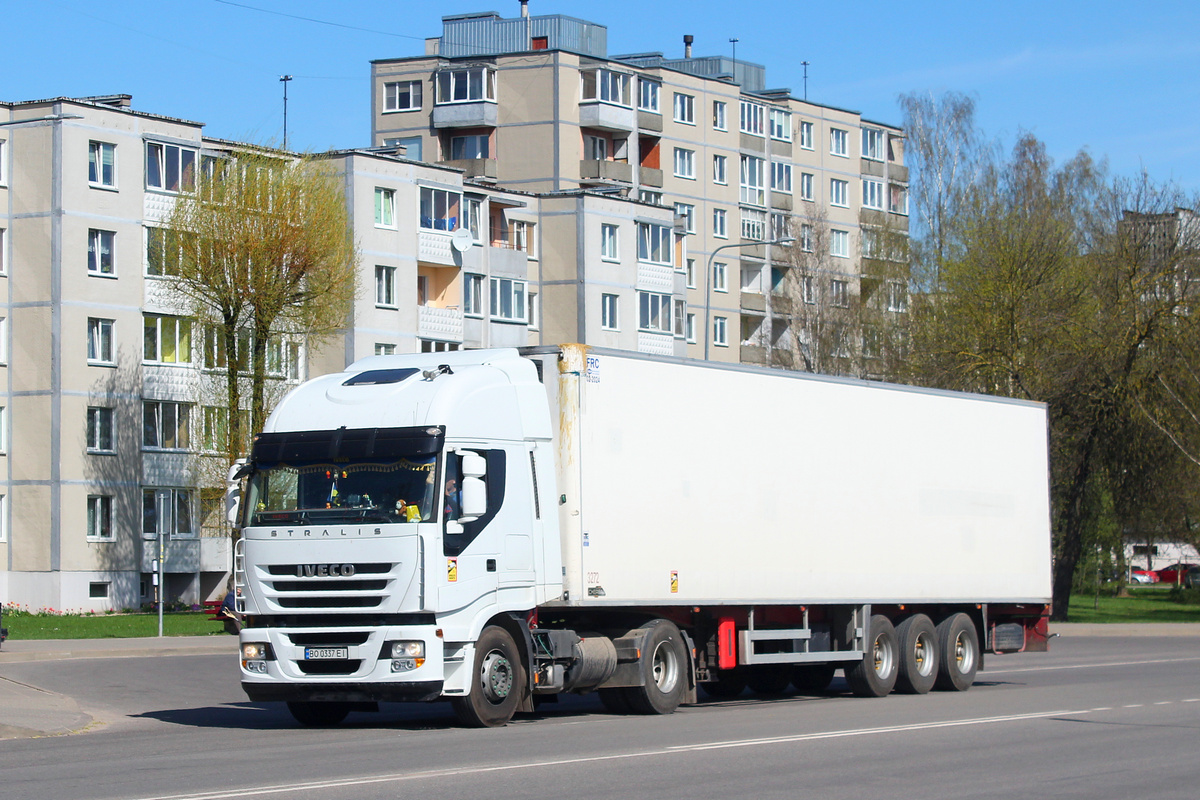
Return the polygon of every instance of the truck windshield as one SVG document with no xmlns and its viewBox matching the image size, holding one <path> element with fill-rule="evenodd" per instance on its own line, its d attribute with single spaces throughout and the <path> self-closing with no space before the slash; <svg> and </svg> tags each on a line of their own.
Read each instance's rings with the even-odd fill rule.
<svg viewBox="0 0 1200 800">
<path fill-rule="evenodd" d="M 260 465 L 250 477 L 247 492 L 248 525 L 310 524 L 397 523 L 429 521 L 433 518 L 439 493 L 434 485 L 437 461 L 435 456 L 414 456 L 384 463 L 372 462 L 346 463 L 315 463 Z"/>
</svg>

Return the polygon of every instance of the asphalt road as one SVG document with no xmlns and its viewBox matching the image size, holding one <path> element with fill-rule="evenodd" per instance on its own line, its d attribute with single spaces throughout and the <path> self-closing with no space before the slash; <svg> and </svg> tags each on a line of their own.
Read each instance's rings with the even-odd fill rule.
<svg viewBox="0 0 1200 800">
<path fill-rule="evenodd" d="M 71 696 L 95 721 L 84 734 L 0 741 L 0 795 L 4 800 L 184 798 L 355 798 L 621 798 L 945 798 L 1196 798 L 1200 790 L 1200 638 L 1056 638 L 1049 653 L 990 658 L 970 692 L 859 699 L 835 692 L 825 696 L 705 702 L 667 717 L 618 717 L 606 713 L 594 698 L 572 698 L 498 730 L 459 729 L 447 705 L 387 706 L 381 714 L 353 713 L 342 727 L 330 730 L 299 729 L 280 705 L 246 703 L 229 656 L 202 655 L 12 663 L 0 670 L 3 678 Z"/>
</svg>

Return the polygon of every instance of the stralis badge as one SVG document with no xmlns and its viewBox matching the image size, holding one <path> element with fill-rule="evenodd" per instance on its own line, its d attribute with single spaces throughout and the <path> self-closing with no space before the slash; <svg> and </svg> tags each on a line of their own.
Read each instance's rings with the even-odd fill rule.
<svg viewBox="0 0 1200 800">
<path fill-rule="evenodd" d="M 449 582 L 456 582 L 458 573 L 457 562 L 457 558 L 447 558 L 447 578 Z"/>
<path fill-rule="evenodd" d="M 671 593 L 678 593 L 678 571 L 672 571 L 670 583 L 671 587 Z"/>
</svg>

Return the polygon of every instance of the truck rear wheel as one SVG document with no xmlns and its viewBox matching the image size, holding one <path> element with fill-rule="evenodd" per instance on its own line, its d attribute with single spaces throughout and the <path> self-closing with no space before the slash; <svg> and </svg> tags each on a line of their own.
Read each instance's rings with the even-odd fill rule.
<svg viewBox="0 0 1200 800">
<path fill-rule="evenodd" d="M 525 688 L 525 672 L 519 651 L 511 635 L 502 627 L 490 626 L 483 630 L 476 644 L 471 686 L 467 696 L 452 698 L 452 705 L 461 723 L 471 727 L 496 727 L 505 725 L 516 711 Z"/>
<path fill-rule="evenodd" d="M 296 721 L 307 727 L 334 727 L 343 721 L 348 714 L 350 709 L 346 703 L 334 702 L 291 701 L 286 704 L 289 711 Z"/>
<path fill-rule="evenodd" d="M 915 614 L 903 620 L 896 630 L 900 653 L 899 670 L 895 691 L 911 694 L 926 694 L 933 688 L 938 672 L 938 639 L 935 627 L 929 617 L 923 614 Z"/>
<path fill-rule="evenodd" d="M 895 629 L 889 619 L 882 615 L 875 615 L 871 618 L 870 631 L 870 639 L 862 660 L 845 669 L 845 676 L 853 694 L 860 697 L 883 697 L 890 693 L 895 685 L 898 673 L 897 642 Z"/>
<path fill-rule="evenodd" d="M 936 629 L 939 655 L 939 666 L 935 687 L 940 690 L 953 691 L 966 691 L 973 683 L 978 669 L 980 652 L 978 635 L 974 623 L 968 615 L 960 612 L 953 615 L 939 623 Z"/>
<path fill-rule="evenodd" d="M 630 714 L 631 709 L 627 693 L 627 687 L 598 688 L 597 693 L 602 704 L 609 713 L 620 715 Z"/>
<path fill-rule="evenodd" d="M 626 696 L 633 711 L 642 714 L 670 714 L 676 710 L 683 698 L 687 676 L 687 655 L 679 629 L 669 620 L 657 619 L 644 626 L 648 631 L 642 646 L 640 666 L 644 685 L 628 688 Z"/>
<path fill-rule="evenodd" d="M 797 692 L 803 694 L 821 693 L 828 689 L 836 671 L 834 664 L 823 663 L 821 664 L 807 664 L 794 667 L 791 674 L 791 683 Z"/>
<path fill-rule="evenodd" d="M 761 666 L 749 669 L 746 682 L 750 689 L 757 694 L 767 696 L 780 696 L 786 694 L 791 680 L 790 669 L 786 666 Z"/>
</svg>

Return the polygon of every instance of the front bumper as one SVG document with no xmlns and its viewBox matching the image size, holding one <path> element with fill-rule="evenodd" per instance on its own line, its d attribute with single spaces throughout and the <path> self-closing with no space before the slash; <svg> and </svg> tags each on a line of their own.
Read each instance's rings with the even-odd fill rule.
<svg viewBox="0 0 1200 800">
<path fill-rule="evenodd" d="M 432 681 L 397 683 L 270 683 L 243 681 L 242 687 L 251 702 L 283 701 L 366 702 L 420 702 L 437 700 L 442 694 L 443 681 Z"/>
</svg>

